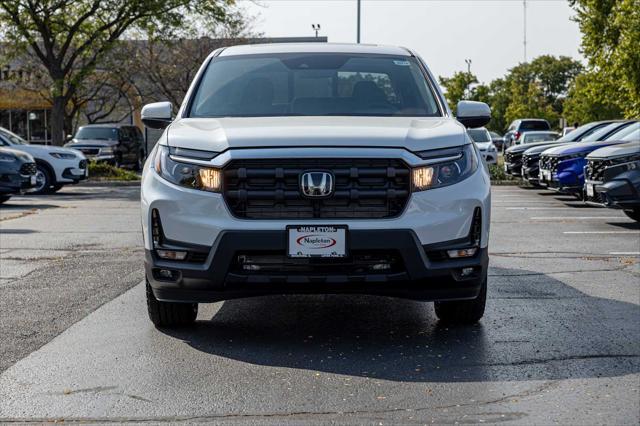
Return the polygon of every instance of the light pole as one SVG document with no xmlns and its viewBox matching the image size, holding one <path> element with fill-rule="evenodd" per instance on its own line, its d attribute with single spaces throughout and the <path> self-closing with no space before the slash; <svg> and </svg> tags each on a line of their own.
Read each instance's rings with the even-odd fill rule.
<svg viewBox="0 0 640 426">
<path fill-rule="evenodd" d="M 527 63 L 527 1 L 523 0 L 523 18 L 524 22 L 523 29 L 523 37 L 524 57 L 524 63 Z"/>
<path fill-rule="evenodd" d="M 467 64 L 467 79 L 466 98 L 468 99 L 470 95 L 471 74 L 471 68 L 472 60 L 470 59 L 465 59 L 465 63 Z"/>
<path fill-rule="evenodd" d="M 361 38 L 360 40 L 361 24 L 361 0 L 357 0 L 357 42 L 359 45 Z"/>
<path fill-rule="evenodd" d="M 318 35 L 318 34 L 321 28 L 320 24 L 312 24 L 312 27 L 315 32 L 315 36 L 317 39 Z"/>
</svg>

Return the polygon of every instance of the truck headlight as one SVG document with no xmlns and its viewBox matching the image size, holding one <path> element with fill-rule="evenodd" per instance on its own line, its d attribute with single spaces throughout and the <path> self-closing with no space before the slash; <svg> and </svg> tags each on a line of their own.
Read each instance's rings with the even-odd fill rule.
<svg viewBox="0 0 640 426">
<path fill-rule="evenodd" d="M 71 153 L 51 152 L 50 155 L 55 158 L 62 159 L 72 159 L 76 158 L 76 155 L 72 153 Z"/>
<path fill-rule="evenodd" d="M 184 187 L 212 192 L 220 192 L 222 187 L 222 171 L 219 169 L 183 162 L 174 161 L 169 154 L 169 149 L 165 146 L 159 144 L 154 160 L 154 169 L 160 176 L 170 182 Z"/>
<path fill-rule="evenodd" d="M 414 168 L 412 172 L 413 191 L 421 191 L 455 184 L 467 178 L 477 170 L 478 162 L 476 152 L 473 148 L 473 144 L 468 144 L 460 147 L 416 152 L 417 155 L 426 160 L 431 160 L 434 164 Z"/>
</svg>

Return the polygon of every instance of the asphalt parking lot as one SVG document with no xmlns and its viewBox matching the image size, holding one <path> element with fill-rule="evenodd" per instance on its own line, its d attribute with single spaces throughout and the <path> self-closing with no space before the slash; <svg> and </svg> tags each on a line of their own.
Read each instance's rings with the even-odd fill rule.
<svg viewBox="0 0 640 426">
<path fill-rule="evenodd" d="M 450 328 L 439 325 L 429 304 L 385 298 L 344 296 L 295 296 L 246 299 L 214 304 L 200 310 L 196 328 L 176 331 L 157 331 L 146 317 L 137 188 L 77 187 L 63 190 L 59 196 L 21 198 L 0 207 L 0 372 L 0 422 L 14 421 L 145 422 L 190 422 L 283 424 L 370 423 L 485 423 L 638 424 L 640 413 L 640 227 L 619 211 L 587 207 L 573 198 L 512 186 L 494 187 L 488 307 L 483 321 L 477 326 Z"/>
</svg>

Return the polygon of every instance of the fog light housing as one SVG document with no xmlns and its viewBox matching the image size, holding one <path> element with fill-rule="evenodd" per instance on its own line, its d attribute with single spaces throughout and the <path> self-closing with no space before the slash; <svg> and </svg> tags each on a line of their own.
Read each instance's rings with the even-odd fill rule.
<svg viewBox="0 0 640 426">
<path fill-rule="evenodd" d="M 474 257 L 477 252 L 478 248 L 476 247 L 472 247 L 470 248 L 457 249 L 451 250 L 447 250 L 447 255 L 451 258 L 459 258 Z"/>
<path fill-rule="evenodd" d="M 462 268 L 461 272 L 461 276 L 464 277 L 468 277 L 474 274 L 475 269 L 472 267 L 468 267 L 466 268 Z"/>
<path fill-rule="evenodd" d="M 187 251 L 177 251 L 171 250 L 157 249 L 156 252 L 158 256 L 159 257 L 163 259 L 170 260 L 182 260 L 186 259 L 187 255 Z"/>
<path fill-rule="evenodd" d="M 177 270 L 166 269 L 162 268 L 164 269 L 154 269 L 153 271 L 153 275 L 156 280 L 163 281 L 176 281 L 180 278 L 180 274 Z"/>
</svg>

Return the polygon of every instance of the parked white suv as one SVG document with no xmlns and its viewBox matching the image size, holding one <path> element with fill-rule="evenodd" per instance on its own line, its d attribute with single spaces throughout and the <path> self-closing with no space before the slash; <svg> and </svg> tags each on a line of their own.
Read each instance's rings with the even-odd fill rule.
<svg viewBox="0 0 640 426">
<path fill-rule="evenodd" d="M 34 157 L 37 165 L 36 178 L 36 184 L 28 192 L 39 194 L 48 193 L 57 191 L 67 184 L 75 184 L 88 178 L 88 169 L 87 160 L 82 152 L 72 149 L 62 147 L 54 146 L 31 145 L 26 140 L 4 128 L 0 127 L 0 147 L 2 146 L 28 153 Z"/>
<path fill-rule="evenodd" d="M 486 298 L 490 209 L 490 181 L 480 155 L 464 127 L 481 127 L 490 120 L 489 106 L 475 102 L 459 102 L 455 120 L 431 73 L 419 57 L 405 48 L 364 45 L 312 44 L 243 45 L 216 50 L 208 57 L 195 78 L 175 119 L 169 102 L 146 105 L 141 113 L 146 126 L 166 129 L 144 167 L 142 186 L 142 221 L 146 253 L 147 301 L 150 318 L 158 327 L 193 323 L 199 303 L 253 296 L 289 293 L 359 293 L 435 301 L 435 312 L 442 321 L 474 323 L 483 316 Z"/>
</svg>

